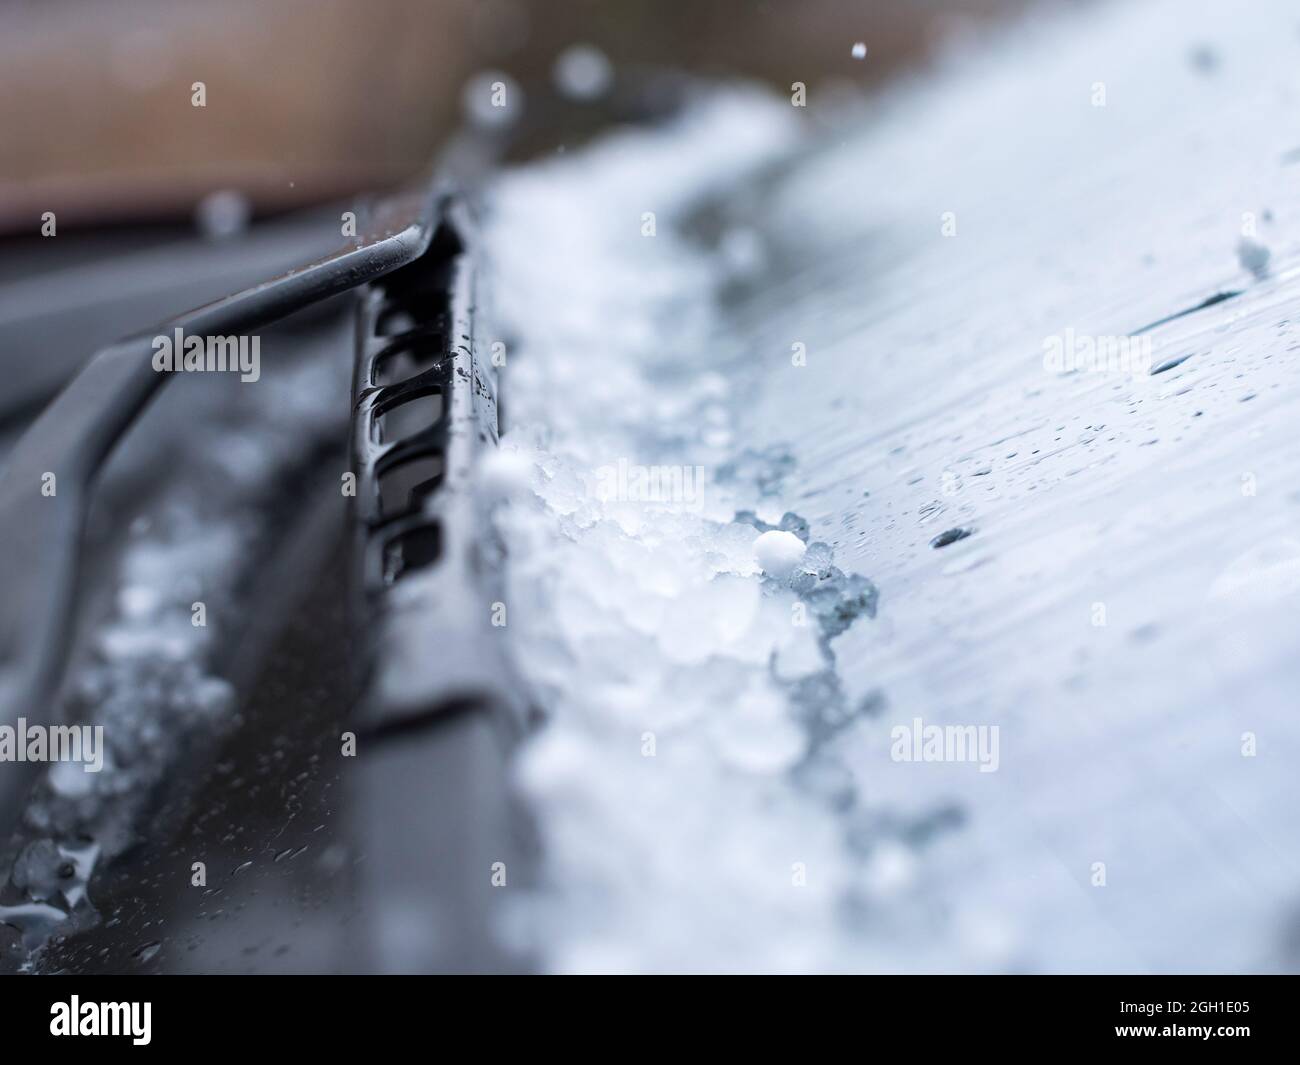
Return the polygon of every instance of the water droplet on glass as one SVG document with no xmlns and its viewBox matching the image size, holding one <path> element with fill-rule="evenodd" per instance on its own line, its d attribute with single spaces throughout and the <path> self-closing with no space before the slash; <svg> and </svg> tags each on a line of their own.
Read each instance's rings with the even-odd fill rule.
<svg viewBox="0 0 1300 1065">
<path fill-rule="evenodd" d="M 151 960 L 156 956 L 162 945 L 160 941 L 151 941 L 137 948 L 133 953 L 133 957 L 143 963 Z"/>
</svg>

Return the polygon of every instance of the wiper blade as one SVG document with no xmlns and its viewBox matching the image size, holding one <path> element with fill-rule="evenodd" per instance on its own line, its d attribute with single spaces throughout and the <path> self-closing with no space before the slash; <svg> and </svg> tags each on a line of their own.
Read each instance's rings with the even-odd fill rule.
<svg viewBox="0 0 1300 1065">
<path fill-rule="evenodd" d="M 331 255 L 201 307 L 102 349 L 30 426 L 11 451 L 0 475 L 0 556 L 4 569 L 4 595 L 0 607 L 0 725 L 54 723 L 56 696 L 67 651 L 77 593 L 80 552 L 88 501 L 96 476 L 117 442 L 172 374 L 153 368 L 154 337 L 172 335 L 178 328 L 191 337 L 244 335 L 311 305 L 395 271 L 421 256 L 431 244 L 440 196 L 423 186 L 383 201 L 363 223 L 363 232 Z M 0 836 L 7 836 L 19 818 L 36 766 L 27 761 L 0 765 Z"/>
</svg>

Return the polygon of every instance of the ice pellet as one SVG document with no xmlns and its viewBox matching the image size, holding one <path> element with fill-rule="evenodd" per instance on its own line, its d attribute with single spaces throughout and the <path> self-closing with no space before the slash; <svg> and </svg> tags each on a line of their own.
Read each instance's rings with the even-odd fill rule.
<svg viewBox="0 0 1300 1065">
<path fill-rule="evenodd" d="M 784 579 L 790 575 L 803 559 L 806 549 L 805 543 L 792 533 L 781 531 L 770 531 L 762 533 L 753 544 L 755 559 L 767 574 L 777 579 Z"/>
</svg>

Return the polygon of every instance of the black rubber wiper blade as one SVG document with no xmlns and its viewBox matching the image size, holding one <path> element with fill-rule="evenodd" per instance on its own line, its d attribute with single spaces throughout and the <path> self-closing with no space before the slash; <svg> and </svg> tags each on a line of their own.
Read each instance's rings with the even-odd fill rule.
<svg viewBox="0 0 1300 1065">
<path fill-rule="evenodd" d="M 490 880 L 497 873 L 515 887 L 529 882 L 536 859 L 532 824 L 511 790 L 511 759 L 528 725 L 528 699 L 505 650 L 502 629 L 491 622 L 494 604 L 504 609 L 503 548 L 493 532 L 487 500 L 475 489 L 478 463 L 498 445 L 498 370 L 484 352 L 474 295 L 479 254 L 468 204 L 449 201 L 429 252 L 417 262 L 369 287 L 358 303 L 357 360 L 353 386 L 351 467 L 356 477 L 353 567 L 355 638 L 365 661 L 365 685 L 349 721 L 358 745 L 347 774 L 346 803 L 358 854 L 356 877 L 368 905 L 348 927 L 350 969 L 383 973 L 527 971 L 533 960 L 500 940 L 498 933 L 510 897 Z M 403 935 L 392 935 L 393 922 L 409 911 L 424 915 Z"/>
</svg>

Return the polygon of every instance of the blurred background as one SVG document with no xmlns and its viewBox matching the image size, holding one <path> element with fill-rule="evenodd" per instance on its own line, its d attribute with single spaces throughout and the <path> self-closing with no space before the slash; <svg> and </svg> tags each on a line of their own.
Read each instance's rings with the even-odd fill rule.
<svg viewBox="0 0 1300 1065">
<path fill-rule="evenodd" d="M 785 92 L 798 80 L 819 94 L 865 91 L 1022 4 L 1016 0 L 811 0 L 797 4 L 752 0 L 669 5 L 648 0 L 231 0 L 7 0 L 0 8 L 0 234 L 34 234 L 43 212 L 54 211 L 61 226 L 172 219 L 191 213 L 207 193 L 231 189 L 257 215 L 391 185 L 425 167 L 451 130 L 466 118 L 465 97 L 477 74 L 505 75 L 521 106 L 513 105 L 508 154 L 518 159 L 568 146 L 606 123 L 635 117 L 656 71 L 763 80 Z M 851 55 L 852 42 L 870 36 L 870 54 L 861 62 Z M 205 107 L 192 104 L 195 82 L 204 83 Z M 636 82 L 636 101 L 621 90 Z"/>
</svg>

